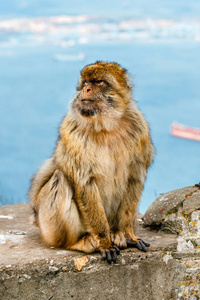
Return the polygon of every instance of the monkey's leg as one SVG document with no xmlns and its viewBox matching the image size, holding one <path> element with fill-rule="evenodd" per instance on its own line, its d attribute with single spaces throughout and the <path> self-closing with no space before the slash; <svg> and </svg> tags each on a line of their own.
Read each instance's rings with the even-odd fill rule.
<svg viewBox="0 0 200 300">
<path fill-rule="evenodd" d="M 76 193 L 76 201 L 79 207 L 79 211 L 81 211 L 81 215 L 83 222 L 86 227 L 88 233 L 90 234 L 86 240 L 83 239 L 73 246 L 74 249 L 85 249 L 85 244 L 88 244 L 92 238 L 92 243 L 102 255 L 103 259 L 107 259 L 108 263 L 115 262 L 117 261 L 117 254 L 119 254 L 119 249 L 113 246 L 110 239 L 110 230 L 107 218 L 105 212 L 100 194 L 97 186 L 94 179 L 90 179 L 84 186 L 78 186 Z M 99 243 L 93 241 L 97 239 Z"/>
<path fill-rule="evenodd" d="M 91 253 L 96 251 L 99 250 L 102 255 L 103 259 L 108 261 L 107 262 L 109 263 L 118 261 L 117 256 L 117 254 L 120 254 L 120 251 L 117 246 L 113 246 L 108 249 L 100 249 L 99 244 L 100 244 L 98 238 L 90 234 L 86 235 L 82 238 L 68 249 L 81 251 L 87 253 Z"/>
<path fill-rule="evenodd" d="M 139 237 L 135 235 L 135 234 L 137 211 L 138 204 L 142 193 L 143 187 L 143 182 L 133 180 L 129 180 L 129 185 L 125 194 L 123 198 L 123 200 L 119 209 L 117 217 L 119 221 L 118 226 L 118 231 L 123 233 L 125 234 L 127 246 L 131 246 L 136 247 L 140 250 L 143 251 L 147 251 L 147 247 L 151 246 L 150 245 L 150 244 L 144 241 Z"/>
<path fill-rule="evenodd" d="M 90 253 L 95 252 L 99 247 L 99 240 L 94 236 L 90 234 L 86 234 L 88 235 L 83 236 L 79 241 L 72 245 L 69 249 L 74 250 L 83 251 L 81 252 Z"/>
<path fill-rule="evenodd" d="M 64 246 L 67 248 L 76 243 L 80 236 L 83 235 L 84 231 L 75 202 L 72 198 L 72 191 L 70 186 L 63 172 L 58 170 L 56 170 L 51 178 L 43 187 L 38 195 L 38 205 L 37 210 L 39 227 L 40 229 L 41 235 L 45 243 L 50 246 L 57 246 L 55 247 Z"/>
<path fill-rule="evenodd" d="M 123 232 L 121 231 L 111 231 L 111 233 L 110 234 L 112 243 L 121 249 L 127 248 L 127 240 Z"/>
<path fill-rule="evenodd" d="M 105 260 L 109 263 L 118 261 L 117 255 L 120 254 L 120 251 L 118 247 L 114 245 L 106 249 L 102 249 L 100 246 L 99 239 L 90 234 L 88 234 L 82 238 L 68 249 L 81 251 L 87 253 L 91 253 L 99 250 L 102 255 L 103 259 Z"/>
</svg>

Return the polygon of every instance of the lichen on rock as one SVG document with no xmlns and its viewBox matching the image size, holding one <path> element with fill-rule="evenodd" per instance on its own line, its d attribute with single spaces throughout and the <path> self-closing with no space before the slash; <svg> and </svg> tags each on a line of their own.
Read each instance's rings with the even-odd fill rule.
<svg viewBox="0 0 200 300">
<path fill-rule="evenodd" d="M 198 185 L 171 191 L 162 195 L 156 199 L 148 209 L 142 219 L 145 227 L 150 229 L 154 229 L 177 235 L 177 249 L 176 253 L 177 257 L 182 257 L 184 258 L 179 260 L 181 265 L 185 267 L 183 279 L 177 283 L 178 286 L 176 299 L 181 300 L 195 300 L 200 299 L 200 261 L 199 257 L 200 253 L 200 189 Z M 169 253 L 162 258 L 167 264 L 172 258 L 171 253 Z"/>
<path fill-rule="evenodd" d="M 176 190 L 163 194 L 154 201 L 145 214 L 142 219 L 145 227 L 155 228 L 166 232 L 176 234 L 178 235 L 177 242 L 178 242 L 177 249 L 178 251 L 193 250 L 200 250 L 200 189 L 197 185 Z"/>
</svg>

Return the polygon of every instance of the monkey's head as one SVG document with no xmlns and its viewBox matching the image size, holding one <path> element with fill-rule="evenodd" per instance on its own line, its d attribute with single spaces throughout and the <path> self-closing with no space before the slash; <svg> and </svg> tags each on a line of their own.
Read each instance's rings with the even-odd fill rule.
<svg viewBox="0 0 200 300">
<path fill-rule="evenodd" d="M 116 63 L 110 63 L 98 61 L 99 62 L 86 66 L 81 72 L 76 94 L 74 100 L 72 104 L 72 108 L 74 112 L 83 118 L 90 122 L 97 120 L 101 120 L 107 117 L 115 119 L 120 117 L 126 109 L 131 99 L 132 86 L 128 76 L 126 70 Z"/>
</svg>

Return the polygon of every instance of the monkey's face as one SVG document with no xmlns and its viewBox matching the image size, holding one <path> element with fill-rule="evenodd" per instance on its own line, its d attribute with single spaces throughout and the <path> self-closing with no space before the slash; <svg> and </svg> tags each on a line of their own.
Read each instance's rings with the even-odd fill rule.
<svg viewBox="0 0 200 300">
<path fill-rule="evenodd" d="M 72 108 L 77 112 L 83 117 L 89 119 L 94 119 L 107 115 L 112 116 L 112 114 L 121 113 L 125 110 L 127 104 L 130 100 L 131 88 L 127 81 L 128 78 L 125 70 L 118 65 L 114 63 L 108 63 L 98 62 L 94 64 L 87 66 L 82 70 L 75 98 L 72 104 Z"/>
<path fill-rule="evenodd" d="M 108 96 L 108 83 L 101 77 L 96 78 L 87 76 L 87 77 L 82 79 L 81 82 L 81 86 L 78 90 L 76 96 L 76 102 L 75 104 L 81 115 L 87 117 L 93 117 L 109 109 L 112 103 L 113 104 L 111 100 Z"/>
</svg>

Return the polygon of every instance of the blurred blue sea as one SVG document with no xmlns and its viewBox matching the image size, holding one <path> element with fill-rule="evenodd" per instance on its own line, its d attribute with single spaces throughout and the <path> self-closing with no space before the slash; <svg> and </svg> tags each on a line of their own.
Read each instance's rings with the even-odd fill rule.
<svg viewBox="0 0 200 300">
<path fill-rule="evenodd" d="M 123 21 L 132 17 L 144 20 L 149 15 L 153 20 L 157 18 L 166 18 L 174 21 L 183 17 L 190 25 L 190 18 L 196 19 L 200 10 L 200 1 L 153 1 L 154 5 L 150 5 L 148 1 L 142 0 L 139 6 L 138 1 L 125 1 L 117 7 L 114 1 L 110 1 L 107 5 L 114 8 L 115 19 L 112 14 L 112 22 L 107 17 L 108 13 L 104 14 L 105 19 L 101 20 L 101 26 L 112 23 L 112 39 L 109 40 L 108 31 L 102 29 L 99 33 L 101 40 L 95 40 L 98 35 L 90 31 L 90 38 L 85 40 L 86 34 L 80 42 L 79 27 L 76 27 L 74 42 L 72 31 L 68 40 L 64 38 L 65 47 L 52 43 L 53 37 L 49 43 L 36 41 L 34 34 L 1 30 L 0 22 L 0 193 L 0 205 L 27 201 L 27 192 L 31 177 L 44 160 L 50 156 L 54 149 L 58 134 L 58 128 L 61 120 L 67 111 L 76 87 L 80 70 L 87 64 L 99 60 L 116 61 L 126 68 L 132 76 L 134 84 L 134 98 L 150 124 L 152 136 L 157 152 L 154 163 L 149 171 L 140 207 L 142 214 L 158 195 L 173 189 L 195 184 L 200 181 L 200 162 L 199 158 L 200 150 L 200 143 L 193 141 L 176 138 L 170 135 L 170 124 L 175 121 L 189 126 L 200 127 L 200 43 L 197 38 L 190 39 L 190 31 L 181 28 L 181 37 L 170 33 L 167 38 L 160 37 L 155 40 L 155 30 L 148 33 L 148 37 L 134 39 L 134 33 L 128 27 L 129 38 L 126 38 L 127 32 L 120 29 L 116 20 L 122 17 Z M 11 7 L 2 7 L 0 20 L 24 17 L 29 18 L 41 16 L 51 16 L 63 14 L 77 16 L 84 14 L 96 17 L 94 6 L 83 5 L 83 1 L 76 1 L 65 7 L 64 1 L 60 1 L 57 6 L 54 1 L 44 1 L 50 4 L 46 11 L 42 1 L 38 1 L 39 5 L 32 1 L 8 1 L 13 4 L 15 11 L 11 13 Z M 82 30 L 94 28 L 91 19 L 85 21 Z M 199 26 L 195 25 L 189 29 L 195 27 L 195 37 L 198 37 Z M 98 17 L 103 15 L 102 5 L 98 11 Z M 163 2 L 159 9 L 158 3 Z M 168 8 L 163 4 L 168 2 Z M 84 8 L 89 6 L 89 12 Z M 119 41 L 118 36 L 123 33 Z M 58 37 L 63 41 L 63 37 Z"/>
</svg>

